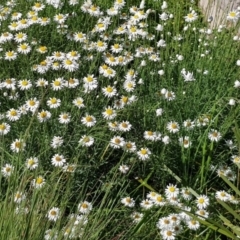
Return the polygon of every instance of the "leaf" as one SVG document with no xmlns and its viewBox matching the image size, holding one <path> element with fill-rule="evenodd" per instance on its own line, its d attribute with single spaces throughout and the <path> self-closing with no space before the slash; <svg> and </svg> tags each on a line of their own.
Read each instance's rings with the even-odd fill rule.
<svg viewBox="0 0 240 240">
<path fill-rule="evenodd" d="M 240 192 L 236 186 L 235 188 L 235 185 L 230 182 L 224 175 L 220 175 L 220 176 L 232 189 L 233 190 L 237 193 L 236 194 L 240 196 Z"/>
<path fill-rule="evenodd" d="M 237 219 L 240 221 L 240 215 L 235 212 L 229 205 L 222 201 L 218 199 L 217 198 L 218 203 L 219 203 L 230 213 Z"/>
<path fill-rule="evenodd" d="M 240 235 L 240 227 L 238 227 L 234 225 L 226 218 L 221 215 L 219 215 L 219 217 L 224 223 L 226 225 L 232 229 L 232 232 L 233 230 L 235 234 L 236 233 L 239 237 Z"/>
<path fill-rule="evenodd" d="M 225 227 L 217 222 L 214 221 L 210 219 L 206 219 L 204 220 L 199 218 L 192 213 L 189 212 L 185 210 L 179 209 L 180 210 L 184 212 L 188 215 L 192 217 L 193 219 L 198 221 L 202 224 L 213 230 L 218 232 L 226 236 L 235 240 L 237 240 L 237 237 Z"/>
</svg>

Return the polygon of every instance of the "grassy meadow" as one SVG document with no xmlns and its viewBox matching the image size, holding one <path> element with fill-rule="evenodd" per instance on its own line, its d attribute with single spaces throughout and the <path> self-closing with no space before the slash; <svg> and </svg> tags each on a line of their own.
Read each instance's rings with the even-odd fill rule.
<svg viewBox="0 0 240 240">
<path fill-rule="evenodd" d="M 240 78 L 240 37 L 237 30 L 240 13 L 237 9 L 226 15 L 227 23 L 213 30 L 209 28 L 195 1 L 179 0 L 126 1 L 122 0 L 38 0 L 2 0 L 0 7 L 0 160 L 1 167 L 0 182 L 0 239 L 13 240 L 59 240 L 63 239 L 112 240 L 236 239 L 240 237 L 239 192 L 240 144 L 240 102 L 239 98 Z"/>
</svg>

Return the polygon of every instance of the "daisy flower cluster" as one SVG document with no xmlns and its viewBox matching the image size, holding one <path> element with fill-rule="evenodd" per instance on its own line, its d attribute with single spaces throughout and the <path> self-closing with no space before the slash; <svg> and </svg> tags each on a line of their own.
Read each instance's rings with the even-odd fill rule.
<svg viewBox="0 0 240 240">
<path fill-rule="evenodd" d="M 205 195 L 200 195 L 194 200 L 195 204 L 192 208 L 187 205 L 193 201 L 193 196 L 189 188 L 183 188 L 179 189 L 175 184 L 169 184 L 166 188 L 164 194 L 160 194 L 152 191 L 147 194 L 147 198 L 141 201 L 139 205 L 142 212 L 135 211 L 130 215 L 134 223 L 139 223 L 143 218 L 146 211 L 155 210 L 155 211 L 159 208 L 165 207 L 169 207 L 173 206 L 180 210 L 178 213 L 172 213 L 167 216 L 159 218 L 156 224 L 157 228 L 159 229 L 163 239 L 175 239 L 179 235 L 187 228 L 191 230 L 195 231 L 200 228 L 200 223 L 192 217 L 187 213 L 194 213 L 198 217 L 204 219 L 208 218 L 209 212 L 205 209 L 210 205 L 209 198 Z M 136 208 L 135 200 L 130 197 L 122 198 L 121 203 L 125 206 L 131 208 Z"/>
<path fill-rule="evenodd" d="M 181 173 L 182 169 L 190 169 L 190 163 L 194 161 L 193 176 L 201 167 L 200 160 L 207 158 L 215 162 L 212 156 L 219 151 L 218 146 L 228 147 L 232 153 L 231 162 L 239 166 L 239 158 L 235 150 L 235 138 L 225 141 L 225 136 L 232 134 L 230 124 L 226 123 L 225 117 L 228 113 L 231 118 L 237 119 L 238 91 L 240 84 L 236 74 L 240 61 L 231 55 L 229 62 L 233 62 L 236 69 L 225 74 L 217 74 L 218 82 L 213 72 L 219 56 L 213 53 L 221 47 L 226 27 L 222 26 L 215 30 L 198 27 L 199 12 L 193 4 L 180 16 L 173 11 L 170 1 L 156 2 L 157 9 L 148 9 L 149 2 L 142 0 L 138 6 L 130 6 L 126 0 L 113 0 L 104 6 L 98 5 L 94 1 L 60 0 L 22 1 L 11 0 L 0 6 L 0 60 L 2 68 L 0 78 L 0 122 L 1 182 L 6 186 L 18 176 L 20 184 L 12 196 L 16 212 L 27 214 L 31 211 L 30 203 L 31 193 L 46 196 L 53 181 L 61 193 L 65 191 L 66 182 L 71 179 L 79 185 L 89 168 L 92 175 L 97 177 L 91 181 L 99 181 L 97 174 L 107 176 L 112 173 L 107 166 L 116 167 L 119 176 L 127 181 L 128 174 L 138 171 L 145 176 L 150 168 L 161 174 L 163 164 L 172 165 L 174 171 Z M 189 200 L 193 198 L 187 188 L 180 189 L 175 185 L 169 184 L 162 195 L 151 191 L 139 204 L 141 212 L 137 209 L 135 200 L 129 196 L 122 198 L 121 203 L 133 210 L 131 217 L 134 223 L 139 223 L 144 215 L 145 211 L 165 206 L 175 206 L 182 209 L 181 213 L 171 214 L 158 220 L 157 227 L 164 239 L 173 239 L 181 233 L 184 227 L 194 230 L 199 229 L 200 223 L 183 213 L 188 211 L 204 218 L 208 217 L 207 207 L 210 203 L 208 196 L 200 195 L 191 209 Z M 81 238 L 93 206 L 91 202 L 85 201 L 78 203 L 76 212 L 67 214 L 58 200 L 45 207 L 44 217 L 52 228 L 45 231 L 45 239 L 57 239 L 63 237 L 73 239 Z M 223 166 L 222 162 L 214 170 L 220 176 L 225 176 L 233 182 L 237 179 L 232 168 Z M 231 196 L 226 192 L 220 191 L 215 194 L 217 199 L 231 202 Z M 233 10 L 227 15 L 226 20 L 236 22 L 239 18 L 239 10 Z M 220 80 L 230 81 L 235 80 L 228 91 L 220 89 Z M 239 37 L 233 36 L 234 47 L 238 42 Z M 63 227 L 61 232 L 54 228 L 58 225 Z M 61 220 L 66 217 L 70 219 L 62 224 Z M 225 51 L 232 53 L 232 47 Z M 88 194 L 92 194 L 95 190 L 91 189 Z M 101 171 L 107 165 L 105 173 Z M 231 67 L 223 65 L 226 70 Z"/>
<path fill-rule="evenodd" d="M 68 220 L 66 226 L 63 227 L 62 232 L 60 232 L 56 229 L 52 228 L 45 231 L 45 234 L 44 239 L 52 239 L 53 237 L 57 239 L 58 237 L 62 236 L 65 238 L 70 239 L 74 239 L 81 238 L 84 232 L 84 229 L 88 222 L 88 215 L 92 209 L 92 203 L 91 203 L 87 201 L 83 201 L 78 204 L 77 212 L 76 213 L 72 213 L 68 216 Z M 60 208 L 56 207 L 52 207 L 52 208 L 48 210 L 46 217 L 47 217 L 49 221 L 56 223 L 57 221 L 61 219 L 61 215 L 62 213 Z"/>
</svg>

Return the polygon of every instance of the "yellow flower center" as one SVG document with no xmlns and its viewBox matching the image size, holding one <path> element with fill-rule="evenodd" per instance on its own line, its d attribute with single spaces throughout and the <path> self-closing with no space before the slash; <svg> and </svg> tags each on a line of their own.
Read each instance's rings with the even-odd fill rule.
<svg viewBox="0 0 240 240">
<path fill-rule="evenodd" d="M 72 65 L 72 61 L 68 59 L 64 62 L 68 65 Z"/>
<path fill-rule="evenodd" d="M 107 109 L 106 112 L 107 115 L 112 115 L 113 114 L 113 110 L 111 109 Z"/>
<path fill-rule="evenodd" d="M 10 79 L 6 79 L 5 83 L 8 84 L 12 84 L 12 80 Z"/>
<path fill-rule="evenodd" d="M 78 33 L 77 36 L 77 37 L 81 39 L 82 37 L 83 39 L 83 34 L 82 33 Z"/>
<path fill-rule="evenodd" d="M 6 125 L 4 124 L 0 124 L 0 130 L 3 131 L 6 129 Z"/>
<path fill-rule="evenodd" d="M 84 137 L 83 141 L 85 142 L 89 142 L 90 140 L 90 138 L 86 136 L 87 137 Z"/>
<path fill-rule="evenodd" d="M 21 20 L 20 21 L 21 24 L 26 24 L 27 22 L 27 20 L 25 19 L 23 19 Z"/>
<path fill-rule="evenodd" d="M 122 97 L 122 101 L 126 104 L 128 101 L 128 97 L 124 96 Z"/>
<path fill-rule="evenodd" d="M 26 44 L 22 44 L 20 47 L 21 49 L 26 50 L 27 49 L 27 45 Z"/>
<path fill-rule="evenodd" d="M 132 144 L 130 143 L 126 143 L 126 145 L 125 145 L 127 149 L 131 149 L 132 148 Z"/>
<path fill-rule="evenodd" d="M 106 88 L 107 93 L 108 92 L 109 93 L 113 92 L 113 88 L 109 86 Z"/>
<path fill-rule="evenodd" d="M 26 86 L 29 84 L 27 80 L 22 80 L 21 83 L 21 85 Z"/>
<path fill-rule="evenodd" d="M 212 135 L 214 137 L 218 137 L 218 133 L 217 132 L 213 132 Z"/>
<path fill-rule="evenodd" d="M 190 12 L 187 16 L 189 17 L 187 18 L 191 18 L 190 19 L 194 17 L 195 16 L 191 13 Z"/>
<path fill-rule="evenodd" d="M 113 141 L 117 144 L 120 144 L 121 142 L 122 141 L 118 138 L 117 138 Z"/>
<path fill-rule="evenodd" d="M 37 8 L 40 8 L 41 7 L 41 3 L 37 3 L 39 2 L 35 3 L 35 5 L 33 5 Z"/>
<path fill-rule="evenodd" d="M 56 52 L 55 55 L 55 57 L 61 57 L 61 53 L 60 52 Z"/>
<path fill-rule="evenodd" d="M 30 106 L 35 106 L 36 102 L 33 100 L 31 100 L 28 102 Z"/>
<path fill-rule="evenodd" d="M 63 119 L 67 120 L 69 118 L 67 114 L 63 114 L 62 117 Z"/>
<path fill-rule="evenodd" d="M 119 49 L 120 45 L 119 47 L 119 44 L 114 44 L 114 48 L 117 49 Z"/>
<path fill-rule="evenodd" d="M 19 25 L 15 22 L 13 22 L 12 24 L 11 22 L 11 27 L 15 28 Z"/>
<path fill-rule="evenodd" d="M 108 69 L 106 70 L 107 74 L 111 75 L 113 72 L 111 69 Z"/>
<path fill-rule="evenodd" d="M 10 51 L 6 53 L 8 57 L 12 57 L 14 54 L 14 52 L 12 51 Z"/>
<path fill-rule="evenodd" d="M 38 177 L 36 180 L 36 183 L 40 185 L 41 184 L 43 183 L 43 178 L 42 177 Z"/>
<path fill-rule="evenodd" d="M 93 81 L 93 77 L 92 76 L 88 76 L 87 79 L 88 82 L 92 82 Z"/>
<path fill-rule="evenodd" d="M 22 145 L 21 142 L 20 143 L 19 141 L 15 143 L 15 147 L 17 148 L 21 148 Z"/>
<path fill-rule="evenodd" d="M 39 51 L 42 52 L 46 52 L 47 51 L 47 47 L 45 46 L 41 46 L 40 48 L 39 46 Z"/>
<path fill-rule="evenodd" d="M 11 116 L 17 116 L 17 111 L 15 110 L 11 110 L 10 113 Z"/>
<path fill-rule="evenodd" d="M 98 47 L 100 47 L 104 46 L 104 43 L 102 41 L 98 41 L 97 44 Z"/>
<path fill-rule="evenodd" d="M 140 151 L 142 155 L 146 155 L 147 154 L 147 150 L 145 149 L 143 149 Z"/>
<path fill-rule="evenodd" d="M 155 199 L 159 202 L 162 202 L 163 200 L 162 196 L 159 196 Z"/>
<path fill-rule="evenodd" d="M 74 84 L 75 82 L 75 80 L 71 78 L 68 80 L 69 85 L 70 84 Z"/>
<path fill-rule="evenodd" d="M 170 188 L 169 186 L 169 191 L 171 192 L 175 192 L 175 187 L 171 186 Z"/>
<path fill-rule="evenodd" d="M 88 208 L 88 204 L 86 203 L 82 203 L 81 206 L 82 208 L 87 209 Z"/>
<path fill-rule="evenodd" d="M 90 116 L 88 116 L 85 118 L 87 122 L 92 122 L 93 120 L 94 119 Z"/>
<path fill-rule="evenodd" d="M 95 11 L 97 10 L 97 7 L 94 5 L 92 5 L 90 9 L 94 12 Z"/>
<path fill-rule="evenodd" d="M 51 104 L 56 104 L 57 103 L 57 99 L 55 98 L 53 98 L 50 100 Z"/>
<path fill-rule="evenodd" d="M 32 166 L 36 163 L 35 162 L 33 159 L 29 159 L 28 161 L 28 165 Z"/>
<path fill-rule="evenodd" d="M 55 80 L 53 84 L 56 86 L 60 86 L 61 84 L 62 83 L 58 80 Z"/>
<path fill-rule="evenodd" d="M 137 29 L 136 27 L 132 26 L 130 29 L 131 32 L 134 33 L 138 30 Z"/>
<path fill-rule="evenodd" d="M 47 113 L 44 111 L 40 113 L 40 117 L 42 118 L 46 118 L 47 117 Z"/>
<path fill-rule="evenodd" d="M 234 18 L 235 16 L 236 18 L 236 13 L 235 12 L 231 12 L 230 11 L 229 16 Z"/>
<path fill-rule="evenodd" d="M 103 28 L 104 26 L 104 24 L 103 23 L 99 23 L 97 24 L 98 28 Z"/>
<path fill-rule="evenodd" d="M 59 156 L 56 156 L 55 159 L 57 162 L 61 162 L 62 160 L 63 159 Z"/>
</svg>

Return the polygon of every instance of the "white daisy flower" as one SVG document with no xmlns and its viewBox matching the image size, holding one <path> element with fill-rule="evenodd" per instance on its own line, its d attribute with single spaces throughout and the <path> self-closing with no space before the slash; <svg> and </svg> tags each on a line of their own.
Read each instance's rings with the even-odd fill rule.
<svg viewBox="0 0 240 240">
<path fill-rule="evenodd" d="M 4 122 L 2 123 L 0 123 L 0 135 L 6 135 L 10 130 L 11 126 L 8 124 Z"/>
<path fill-rule="evenodd" d="M 79 142 L 82 146 L 86 146 L 87 147 L 92 146 L 94 142 L 94 138 L 90 136 L 84 135 L 83 135 L 79 141 Z"/>
<path fill-rule="evenodd" d="M 82 124 L 83 124 L 88 127 L 91 127 L 95 125 L 96 123 L 96 118 L 93 116 L 92 115 L 86 114 L 84 118 L 83 116 L 81 120 Z"/>
<path fill-rule="evenodd" d="M 83 98 L 79 97 L 75 99 L 74 99 L 72 103 L 77 107 L 80 109 L 85 107 L 84 103 L 82 102 L 84 102 Z"/>
<path fill-rule="evenodd" d="M 37 117 L 40 122 L 44 122 L 51 118 L 51 113 L 48 111 L 42 110 L 42 111 L 38 113 Z"/>
<path fill-rule="evenodd" d="M 26 146 L 26 143 L 21 139 L 15 139 L 15 141 L 13 141 L 10 147 L 13 152 L 20 153 L 18 152 L 23 151 Z"/>
<path fill-rule="evenodd" d="M 152 200 L 146 199 L 144 200 L 140 203 L 140 206 L 145 209 L 149 209 L 154 205 Z"/>
<path fill-rule="evenodd" d="M 169 184 L 165 190 L 165 192 L 166 196 L 171 198 L 172 197 L 176 198 L 177 196 L 178 198 L 179 192 L 179 188 L 176 187 L 178 186 L 171 184 Z"/>
<path fill-rule="evenodd" d="M 119 123 L 118 127 L 119 131 L 126 132 L 130 131 L 132 126 L 129 121 L 121 121 L 123 122 Z"/>
<path fill-rule="evenodd" d="M 66 162 L 66 160 L 63 155 L 56 154 L 51 158 L 51 162 L 53 166 L 58 167 L 63 167 L 63 166 Z"/>
<path fill-rule="evenodd" d="M 147 148 L 141 148 L 137 153 L 138 156 L 140 160 L 144 161 L 149 159 L 151 154 L 151 151 Z"/>
<path fill-rule="evenodd" d="M 221 133 L 214 129 L 211 129 L 211 130 L 208 135 L 208 137 L 210 140 L 210 141 L 214 142 L 218 142 L 221 138 L 221 136 L 222 138 Z"/>
<path fill-rule="evenodd" d="M 23 192 L 17 191 L 14 196 L 14 202 L 19 204 L 20 203 L 27 198 L 26 197 L 26 196 Z"/>
<path fill-rule="evenodd" d="M 143 214 L 138 212 L 134 212 L 131 214 L 131 218 L 132 218 L 134 223 L 137 223 L 141 221 L 143 217 Z"/>
<path fill-rule="evenodd" d="M 30 111 L 34 113 L 38 108 L 40 104 L 40 101 L 36 99 L 38 98 L 32 98 L 28 100 L 27 100 L 25 104 L 26 107 L 28 111 Z"/>
<path fill-rule="evenodd" d="M 38 166 L 38 158 L 34 157 L 29 157 L 31 158 L 26 159 L 26 167 L 31 170 L 33 170 L 37 168 Z"/>
<path fill-rule="evenodd" d="M 104 88 L 102 88 L 102 91 L 104 95 L 105 96 L 109 98 L 110 98 L 114 97 L 117 93 L 117 91 L 115 87 L 113 86 L 108 86 Z"/>
<path fill-rule="evenodd" d="M 184 18 L 186 22 L 190 22 L 190 23 L 195 21 L 196 19 L 197 21 L 198 16 L 196 12 L 193 10 L 191 12 L 187 14 Z"/>
<path fill-rule="evenodd" d="M 54 108 L 58 108 L 61 104 L 61 100 L 54 97 L 53 98 L 49 98 L 49 100 L 47 102 L 47 106 L 52 109 Z"/>
<path fill-rule="evenodd" d="M 87 214 L 92 210 L 92 203 L 91 203 L 87 201 L 84 201 L 78 204 L 78 210 L 80 213 Z"/>
<path fill-rule="evenodd" d="M 115 111 L 112 107 L 108 106 L 107 109 L 106 107 L 104 112 L 102 112 L 102 114 L 104 118 L 105 119 L 110 120 L 114 119 L 117 115 L 116 110 Z"/>
<path fill-rule="evenodd" d="M 31 81 L 27 79 L 23 79 L 23 80 L 18 81 L 18 86 L 20 89 L 21 90 L 27 90 L 31 88 L 32 86 L 32 85 Z"/>
<path fill-rule="evenodd" d="M 215 195 L 216 198 L 220 200 L 225 202 L 228 201 L 229 201 L 230 197 L 230 193 L 229 195 L 226 191 L 222 190 L 223 191 L 217 191 Z"/>
<path fill-rule="evenodd" d="M 192 230 L 196 230 L 200 227 L 200 223 L 197 221 L 193 219 L 190 220 L 186 222 L 188 228 Z"/>
<path fill-rule="evenodd" d="M 47 217 L 50 221 L 56 222 L 60 217 L 60 209 L 56 207 L 51 208 L 48 212 Z"/>
<path fill-rule="evenodd" d="M 124 143 L 124 138 L 123 138 L 119 136 L 114 136 L 110 141 L 110 146 L 116 149 L 122 148 L 124 146 L 125 142 Z"/>
<path fill-rule="evenodd" d="M 63 138 L 59 136 L 54 136 L 51 142 L 51 147 L 54 148 L 54 149 L 59 147 L 62 146 L 63 142 Z"/>
<path fill-rule="evenodd" d="M 167 130 L 172 133 L 177 133 L 180 129 L 179 124 L 178 123 L 174 121 L 170 121 L 167 125 Z"/>
<path fill-rule="evenodd" d="M 65 85 L 65 80 L 62 78 L 56 78 L 56 79 L 52 81 L 51 86 L 54 91 L 57 91 L 63 89 Z"/>
<path fill-rule="evenodd" d="M 37 189 L 38 189 L 42 188 L 45 184 L 46 183 L 45 179 L 41 176 L 36 177 L 38 178 L 32 180 L 32 186 Z"/>
<path fill-rule="evenodd" d="M 61 124 L 68 124 L 71 120 L 71 115 L 68 113 L 62 113 L 60 114 L 58 119 Z"/>
<path fill-rule="evenodd" d="M 189 148 L 191 146 L 192 142 L 190 141 L 188 136 L 184 136 L 186 137 L 180 137 L 179 140 L 180 145 L 184 147 L 185 148 Z"/>
<path fill-rule="evenodd" d="M 130 141 L 128 141 L 124 143 L 123 148 L 126 152 L 136 152 L 136 150 L 137 148 L 135 143 Z"/>
<path fill-rule="evenodd" d="M 133 198 L 127 197 L 121 199 L 121 203 L 128 207 L 134 207 L 135 206 L 135 202 Z"/>
<path fill-rule="evenodd" d="M 125 165 L 120 165 L 119 170 L 121 173 L 126 174 L 129 170 L 129 166 Z"/>
<path fill-rule="evenodd" d="M 14 170 L 14 166 L 13 166 L 10 164 L 6 164 L 2 167 L 1 172 L 4 177 L 10 177 Z"/>
<path fill-rule="evenodd" d="M 13 51 L 7 51 L 5 54 L 5 55 L 4 59 L 10 61 L 15 60 L 17 57 L 17 53 Z"/>
<path fill-rule="evenodd" d="M 197 197 L 196 201 L 197 205 L 198 208 L 201 209 L 205 209 L 209 204 L 209 199 L 208 197 L 204 195 L 199 195 L 201 196 Z"/>
</svg>

